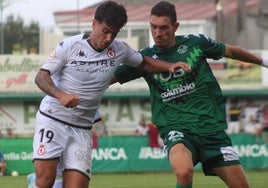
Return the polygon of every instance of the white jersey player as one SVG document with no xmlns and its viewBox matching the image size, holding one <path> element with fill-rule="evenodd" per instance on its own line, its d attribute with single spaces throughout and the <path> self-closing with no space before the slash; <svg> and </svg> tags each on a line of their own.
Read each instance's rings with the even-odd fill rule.
<svg viewBox="0 0 268 188">
<path fill-rule="evenodd" d="M 36 178 L 34 187 L 43 188 L 52 187 L 56 177 L 57 170 L 57 166 L 60 165 L 63 172 L 63 188 L 88 188 L 89 182 L 91 175 L 91 158 L 92 142 L 90 130 L 94 122 L 94 115 L 95 115 L 105 91 L 108 87 L 114 72 L 119 65 L 123 63 L 148 72 L 161 72 L 166 71 L 173 72 L 180 68 L 188 70 L 189 66 L 183 62 L 173 63 L 169 63 L 143 56 L 123 42 L 115 39 L 119 31 L 125 24 L 127 20 L 127 16 L 125 8 L 112 1 L 108 1 L 99 5 L 96 10 L 94 19 L 92 23 L 92 32 L 88 34 L 83 34 L 70 37 L 60 42 L 50 57 L 42 66 L 35 79 L 36 84 L 46 95 L 41 102 L 40 108 L 37 114 L 33 148 L 34 146 L 33 154 Z"/>
</svg>

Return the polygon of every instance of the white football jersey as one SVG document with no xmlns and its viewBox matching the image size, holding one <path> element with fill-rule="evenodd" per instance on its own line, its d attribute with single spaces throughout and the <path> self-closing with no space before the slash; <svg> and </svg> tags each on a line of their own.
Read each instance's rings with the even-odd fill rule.
<svg viewBox="0 0 268 188">
<path fill-rule="evenodd" d="M 88 34 L 82 34 L 67 38 L 58 44 L 55 50 L 47 61 L 42 65 L 41 69 L 48 70 L 50 73 L 55 84 L 66 93 L 77 94 L 80 98 L 80 104 L 74 108 L 67 108 L 61 105 L 58 99 L 50 96 L 45 96 L 41 103 L 40 108 L 41 113 L 56 120 L 61 121 L 70 125 L 85 128 L 91 127 L 94 121 L 94 117 L 104 93 L 110 84 L 110 81 L 117 67 L 122 63 L 135 67 L 141 64 L 143 58 L 141 54 L 128 46 L 128 45 L 121 41 L 116 39 L 112 43 L 108 48 L 100 52 L 92 48 L 88 41 Z"/>
</svg>

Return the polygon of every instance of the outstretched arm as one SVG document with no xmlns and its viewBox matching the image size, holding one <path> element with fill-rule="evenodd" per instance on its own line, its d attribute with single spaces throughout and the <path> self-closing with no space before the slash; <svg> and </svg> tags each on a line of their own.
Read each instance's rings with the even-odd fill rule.
<svg viewBox="0 0 268 188">
<path fill-rule="evenodd" d="M 174 63 L 170 63 L 163 61 L 159 60 L 149 57 L 144 56 L 143 62 L 138 66 L 135 68 L 137 68 L 144 71 L 152 73 L 166 72 L 167 71 L 172 73 L 177 71 L 178 69 L 182 69 L 186 71 L 191 71 L 191 67 L 187 63 L 181 62 Z"/>
<path fill-rule="evenodd" d="M 239 60 L 245 62 L 251 63 L 264 66 L 264 67 L 268 67 L 268 58 L 262 58 L 255 55 L 242 48 L 236 46 L 230 45 L 226 45 L 225 56 L 226 57 Z"/>
<path fill-rule="evenodd" d="M 144 57 L 143 61 L 139 66 L 135 67 L 131 67 L 126 65 L 122 65 L 118 67 L 114 75 L 111 80 L 110 84 L 113 84 L 119 82 L 122 84 L 135 79 L 142 77 L 142 72 L 158 73 L 161 72 L 168 72 L 172 73 L 178 71 L 176 70 L 182 69 L 187 72 L 191 72 L 191 66 L 188 64 L 184 62 L 171 63 L 159 60 L 154 59 L 149 57 Z M 116 78 L 119 74 L 120 79 Z"/>
</svg>

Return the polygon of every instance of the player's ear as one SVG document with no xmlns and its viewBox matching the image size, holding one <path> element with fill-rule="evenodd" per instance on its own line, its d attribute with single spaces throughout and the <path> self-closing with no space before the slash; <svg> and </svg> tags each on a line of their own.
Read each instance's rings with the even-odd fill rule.
<svg viewBox="0 0 268 188">
<path fill-rule="evenodd" d="M 92 25 L 92 30 L 94 30 L 96 25 L 96 22 L 98 22 L 94 19 L 93 18 Z"/>
<path fill-rule="evenodd" d="M 176 22 L 174 25 L 174 32 L 176 32 L 179 27 L 180 24 L 178 23 L 180 22 Z"/>
</svg>

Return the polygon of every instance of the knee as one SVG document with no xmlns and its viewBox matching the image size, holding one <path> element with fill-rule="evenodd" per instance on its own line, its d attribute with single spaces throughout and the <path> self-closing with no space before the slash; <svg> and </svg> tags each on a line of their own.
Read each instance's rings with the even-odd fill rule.
<svg viewBox="0 0 268 188">
<path fill-rule="evenodd" d="M 176 176 L 177 180 L 177 182 L 181 185 L 188 185 L 192 184 L 193 176 L 193 169 L 191 168 L 177 168 L 179 169 L 175 169 L 174 172 Z"/>
<path fill-rule="evenodd" d="M 240 182 L 239 185 L 233 186 L 235 188 L 250 188 L 249 184 L 247 183 L 249 182 Z"/>
<path fill-rule="evenodd" d="M 42 188 L 53 187 L 53 186 L 55 179 L 56 178 L 51 177 L 47 177 L 41 176 L 43 177 L 37 178 L 36 177 L 35 184 L 38 188 Z"/>
</svg>

